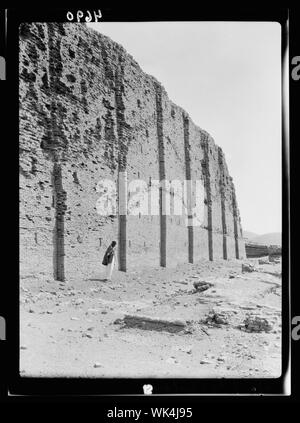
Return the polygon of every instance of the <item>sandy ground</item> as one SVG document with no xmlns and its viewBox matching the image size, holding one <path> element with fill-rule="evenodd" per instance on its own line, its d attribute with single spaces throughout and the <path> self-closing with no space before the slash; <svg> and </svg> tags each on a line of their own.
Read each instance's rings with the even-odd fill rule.
<svg viewBox="0 0 300 423">
<path fill-rule="evenodd" d="M 242 261 L 234 260 L 226 262 L 220 261 L 181 265 L 171 269 L 157 268 L 146 268 L 126 273 L 115 271 L 112 282 L 105 282 L 100 270 L 86 279 L 70 280 L 64 283 L 46 279 L 43 275 L 21 278 L 20 285 L 20 376 L 67 377 L 111 377 L 210 378 L 223 377 L 228 378 L 243 377 L 272 378 L 281 376 L 281 263 L 258 265 L 258 260 L 250 259 L 243 262 L 255 264 L 257 271 L 242 274 Z M 165 319 L 184 320 L 187 324 L 185 330 L 175 333 L 126 327 L 120 321 L 126 314 Z M 252 332 L 245 331 L 244 322 L 247 315 L 265 317 L 272 327 L 270 331 Z M 195 292 L 194 281 L 206 281 L 212 283 L 212 287 L 202 292 Z M 220 313 L 226 317 L 224 324 L 216 324 L 205 321 L 215 313 Z"/>
</svg>

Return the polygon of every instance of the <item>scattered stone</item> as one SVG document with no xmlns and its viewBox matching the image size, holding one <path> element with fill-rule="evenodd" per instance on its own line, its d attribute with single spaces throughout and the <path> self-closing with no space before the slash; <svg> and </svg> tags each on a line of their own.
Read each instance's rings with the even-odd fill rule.
<svg viewBox="0 0 300 423">
<path fill-rule="evenodd" d="M 248 315 L 244 321 L 244 326 L 246 331 L 249 332 L 270 332 L 272 329 L 272 327 L 267 319 L 259 317 L 260 316 L 252 316 Z"/>
<path fill-rule="evenodd" d="M 183 352 L 184 352 L 188 354 L 192 354 L 192 348 L 188 347 L 182 347 L 179 349 Z"/>
<path fill-rule="evenodd" d="M 195 289 L 194 293 L 195 292 L 202 292 L 212 287 L 213 285 L 213 284 L 208 282 L 202 281 L 196 281 L 198 282 L 194 282 L 193 285 Z"/>
<path fill-rule="evenodd" d="M 240 309 L 245 310 L 255 310 L 256 308 L 256 306 L 252 306 L 248 305 L 249 306 L 242 306 L 241 304 Z"/>
<path fill-rule="evenodd" d="M 77 299 L 74 304 L 77 305 L 83 304 L 84 302 L 84 300 L 82 299 Z"/>
<path fill-rule="evenodd" d="M 208 360 L 200 360 L 200 364 L 213 364 L 213 362 Z"/>
<path fill-rule="evenodd" d="M 242 267 L 242 273 L 250 272 L 254 272 L 256 270 L 254 266 L 251 264 L 244 264 L 243 262 Z"/>
<path fill-rule="evenodd" d="M 256 356 L 253 354 L 248 354 L 248 358 L 251 359 L 256 359 Z"/>
<path fill-rule="evenodd" d="M 274 263 L 280 263 L 280 259 L 277 257 L 275 257 L 271 255 L 269 257 L 269 262 Z"/>
<path fill-rule="evenodd" d="M 32 309 L 29 309 L 29 313 L 34 313 L 36 312 Z"/>
<path fill-rule="evenodd" d="M 26 350 L 27 348 L 27 346 L 23 345 L 21 346 L 20 347 L 21 350 Z"/>
<path fill-rule="evenodd" d="M 201 328 L 201 329 L 207 336 L 211 336 L 210 335 L 209 331 L 208 331 L 202 327 Z"/>
<path fill-rule="evenodd" d="M 213 354 L 209 354 L 208 357 L 212 358 L 210 359 L 215 359 L 215 356 Z"/>
</svg>

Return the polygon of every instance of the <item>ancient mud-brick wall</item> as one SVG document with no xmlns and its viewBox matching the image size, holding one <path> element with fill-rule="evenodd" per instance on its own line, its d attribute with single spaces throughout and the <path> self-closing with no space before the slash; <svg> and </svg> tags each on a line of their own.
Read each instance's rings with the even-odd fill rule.
<svg viewBox="0 0 300 423">
<path fill-rule="evenodd" d="M 20 245 L 21 275 L 40 272 L 61 280 L 79 275 L 99 275 L 103 253 L 111 240 L 117 239 L 119 247 L 119 268 L 123 270 L 144 264 L 168 266 L 181 262 L 194 262 L 202 258 L 211 259 L 245 257 L 245 251 L 238 208 L 233 184 L 228 172 L 223 154 L 210 135 L 196 126 L 185 111 L 171 102 L 165 90 L 155 78 L 145 74 L 134 60 L 120 45 L 80 24 L 37 24 L 21 24 L 19 49 L 20 101 Z M 156 180 L 174 181 L 189 179 L 202 181 L 204 188 L 204 213 L 201 225 L 193 226 L 188 224 L 186 216 L 165 215 L 167 184 L 159 191 L 152 190 Z M 99 181 L 109 179 L 126 192 L 126 183 L 120 184 L 121 175 L 126 175 L 127 184 L 136 179 L 144 180 L 144 191 L 158 200 L 148 216 L 132 210 L 139 210 L 137 197 L 125 199 L 117 194 L 117 208 L 108 216 L 97 214 L 97 202 L 104 194 Z M 176 196 L 171 188 L 171 210 Z M 118 214 L 121 206 L 131 212 Z M 195 186 L 187 191 L 195 195 Z"/>
</svg>

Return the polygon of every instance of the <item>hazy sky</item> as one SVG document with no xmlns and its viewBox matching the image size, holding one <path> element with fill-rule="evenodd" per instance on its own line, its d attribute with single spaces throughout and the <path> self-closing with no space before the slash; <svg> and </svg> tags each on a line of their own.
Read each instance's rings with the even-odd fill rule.
<svg viewBox="0 0 300 423">
<path fill-rule="evenodd" d="M 233 178 L 236 189 L 243 229 L 260 234 L 281 231 L 281 82 L 280 25 L 276 23 L 226 22 L 152 22 L 106 23 L 102 22 L 89 25 L 122 45 L 135 59 L 144 71 L 156 77 L 166 89 L 170 99 L 187 111 L 195 124 L 208 131 L 213 137 L 215 141 L 224 151 L 230 174 Z"/>
</svg>

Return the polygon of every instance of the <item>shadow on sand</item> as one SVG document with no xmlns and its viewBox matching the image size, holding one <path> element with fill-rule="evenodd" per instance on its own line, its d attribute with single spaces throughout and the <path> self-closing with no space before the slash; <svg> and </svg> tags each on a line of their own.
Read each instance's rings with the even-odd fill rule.
<svg viewBox="0 0 300 423">
<path fill-rule="evenodd" d="M 87 280 L 90 280 L 88 281 L 103 282 L 107 282 L 107 279 L 103 278 L 103 279 L 98 278 L 100 279 L 96 278 L 91 278 Z"/>
</svg>

